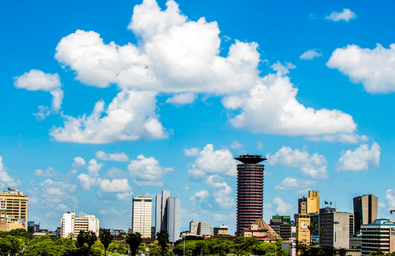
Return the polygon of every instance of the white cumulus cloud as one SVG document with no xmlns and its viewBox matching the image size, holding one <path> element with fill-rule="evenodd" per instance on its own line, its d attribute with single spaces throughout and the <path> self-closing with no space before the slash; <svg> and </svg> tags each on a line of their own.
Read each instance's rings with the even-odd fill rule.
<svg viewBox="0 0 395 256">
<path fill-rule="evenodd" d="M 123 162 L 127 162 L 129 161 L 129 157 L 124 153 L 106 153 L 102 151 L 98 151 L 97 153 L 96 151 L 96 158 L 100 160 L 107 161 L 114 161 Z"/>
<path fill-rule="evenodd" d="M 155 186 L 159 187 L 163 185 L 164 181 L 163 176 L 168 173 L 175 170 L 172 168 L 167 168 L 163 167 L 158 163 L 160 162 L 153 157 L 146 158 L 144 155 L 139 155 L 136 160 L 131 160 L 128 166 L 129 171 L 132 176 L 136 177 L 135 181 L 136 185 Z"/>
<path fill-rule="evenodd" d="M 89 162 L 88 170 L 88 174 L 83 174 L 85 173 L 80 174 L 77 178 L 81 184 L 84 190 L 91 190 L 91 187 L 97 185 L 101 182 L 102 179 L 100 178 L 98 173 L 103 166 L 105 164 L 98 164 L 96 160 L 92 158 Z"/>
<path fill-rule="evenodd" d="M 128 179 L 114 179 L 111 181 L 107 179 L 103 179 L 100 183 L 100 188 L 101 188 L 103 192 L 127 192 L 131 191 L 132 188 L 130 187 L 128 183 Z"/>
<path fill-rule="evenodd" d="M 335 165 L 335 169 L 338 171 L 365 171 L 374 170 L 379 168 L 381 149 L 377 143 L 373 143 L 370 149 L 368 145 L 366 144 L 361 145 L 353 151 L 352 150 L 348 150 L 342 153 L 342 155 L 339 160 Z"/>
<path fill-rule="evenodd" d="M 230 147 L 234 149 L 238 149 L 243 148 L 243 144 L 239 143 L 238 141 L 234 140 L 231 145 Z"/>
<path fill-rule="evenodd" d="M 312 50 L 309 50 L 303 53 L 300 57 L 300 59 L 307 60 L 311 60 L 315 58 L 316 57 L 322 57 L 322 54 L 320 53 L 315 49 L 310 49 Z"/>
<path fill-rule="evenodd" d="M 50 177 L 54 177 L 58 174 L 57 173 L 53 168 L 54 167 L 48 167 L 46 171 L 40 170 L 42 169 L 36 169 L 35 172 L 35 174 L 33 175 L 37 176 Z"/>
<path fill-rule="evenodd" d="M 308 180 L 302 181 L 295 178 L 286 177 L 279 185 L 275 186 L 275 188 L 273 189 L 280 190 L 289 190 L 304 189 L 316 183 L 315 182 L 310 180 Z"/>
<path fill-rule="evenodd" d="M 196 192 L 191 198 L 190 196 L 190 201 L 194 204 L 198 203 L 199 204 L 206 200 L 209 196 L 209 194 L 207 190 L 202 190 L 198 192 Z"/>
<path fill-rule="evenodd" d="M 299 135 L 315 135 L 344 133 L 351 134 L 356 131 L 356 125 L 351 116 L 339 110 L 330 110 L 326 109 L 316 110 L 302 105 L 295 98 L 298 91 L 290 81 L 289 77 L 270 74 L 261 79 L 263 80 L 248 93 L 225 97 L 222 101 L 223 105 L 228 109 L 233 110 L 241 109 L 241 113 L 230 120 L 231 124 L 238 129 L 246 129 L 255 132 L 262 132 L 272 134 L 277 134 L 294 136 Z"/>
<path fill-rule="evenodd" d="M 186 157 L 187 156 L 194 157 L 199 155 L 199 151 L 200 151 L 199 149 L 195 147 L 196 148 L 185 149 L 183 150 Z"/>
<path fill-rule="evenodd" d="M 121 91 L 105 109 L 105 104 L 101 100 L 97 102 L 91 115 L 75 118 L 71 116 L 64 116 L 65 120 L 64 127 L 58 127 L 51 130 L 50 134 L 56 141 L 97 144 L 110 143 L 121 141 L 132 141 L 137 140 L 143 137 L 151 139 L 159 139 L 167 137 L 161 124 L 158 120 L 155 112 L 156 106 L 156 94 L 151 92 Z"/>
<path fill-rule="evenodd" d="M 166 103 L 169 103 L 177 105 L 183 105 L 192 103 L 195 100 L 196 96 L 192 93 L 183 93 L 179 94 L 175 94 L 171 97 L 166 100 Z"/>
<path fill-rule="evenodd" d="M 284 202 L 284 200 L 283 199 L 279 197 L 275 197 L 274 201 L 273 199 L 273 204 L 276 205 L 277 205 L 276 212 L 277 213 L 281 215 L 289 215 L 293 212 L 292 211 L 293 208 L 291 204 Z"/>
<path fill-rule="evenodd" d="M 349 9 L 344 8 L 342 12 L 333 12 L 328 16 L 324 18 L 327 19 L 332 20 L 336 22 L 342 20 L 349 22 L 350 19 L 354 19 L 358 16 L 356 14 Z"/>
<path fill-rule="evenodd" d="M 216 189 L 217 189 L 213 194 L 213 196 L 220 207 L 224 209 L 228 208 L 232 208 L 235 204 L 233 197 L 229 195 L 233 192 L 233 190 L 226 182 L 222 181 L 221 182 L 222 178 L 220 176 L 216 175 L 209 175 L 206 180 L 206 184 Z"/>
<path fill-rule="evenodd" d="M 268 165 L 276 165 L 294 167 L 300 168 L 302 174 L 307 175 L 314 179 L 321 179 L 327 177 L 327 161 L 324 155 L 318 155 L 318 153 L 315 153 L 312 155 L 305 151 L 301 151 L 298 149 L 292 150 L 292 148 L 284 146 L 277 152 L 273 155 L 269 154 L 265 155 L 268 159 Z"/>
<path fill-rule="evenodd" d="M 332 54 L 326 65 L 330 68 L 337 69 L 345 75 L 347 75 L 353 83 L 361 83 L 366 91 L 370 93 L 389 93 L 395 91 L 395 44 L 391 44 L 389 49 L 384 48 L 381 44 L 377 44 L 376 48 L 372 50 L 368 48 L 362 48 L 356 45 L 349 45 L 343 48 L 337 48 Z"/>
</svg>

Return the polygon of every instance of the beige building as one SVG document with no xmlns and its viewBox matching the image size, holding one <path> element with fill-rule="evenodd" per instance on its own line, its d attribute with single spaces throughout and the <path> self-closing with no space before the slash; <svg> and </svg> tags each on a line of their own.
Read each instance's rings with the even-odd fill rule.
<svg viewBox="0 0 395 256">
<path fill-rule="evenodd" d="M 258 239 L 262 239 L 270 241 L 273 241 L 282 240 L 282 238 L 262 219 L 258 219 L 253 223 L 251 224 L 249 228 L 245 228 L 242 233 L 242 236 L 247 237 L 255 237 Z"/>
<path fill-rule="evenodd" d="M 395 222 L 391 221 L 388 219 L 377 219 L 371 224 L 361 225 L 362 241 L 362 256 L 367 256 L 372 252 L 376 252 L 379 248 L 386 254 L 395 252 Z"/>
<path fill-rule="evenodd" d="M 355 234 L 359 233 L 362 225 L 366 224 L 370 224 L 374 222 L 377 218 L 378 206 L 378 197 L 375 196 L 371 194 L 367 195 L 360 196 L 353 198 L 354 218 L 354 232 Z"/>
<path fill-rule="evenodd" d="M 151 228 L 152 206 L 152 198 L 148 198 L 147 196 L 137 196 L 132 199 L 132 231 L 133 233 L 137 232 L 141 234 L 143 238 L 151 238 Z"/>
<path fill-rule="evenodd" d="M 14 190 L 10 188 L 8 190 L 4 191 L 0 194 L 1 207 L 0 214 L 0 231 L 8 231 L 21 228 L 27 230 L 28 200 L 28 196 L 24 195 L 22 191 Z"/>
<path fill-rule="evenodd" d="M 72 235 L 75 239 L 77 237 L 80 231 L 90 231 L 94 232 L 98 237 L 99 233 L 99 221 L 94 215 L 90 215 L 86 214 L 82 217 L 76 217 L 74 212 L 68 212 L 63 214 L 63 218 L 61 220 L 61 228 L 60 237 L 63 238 L 67 238 Z"/>
<path fill-rule="evenodd" d="M 310 231 L 308 228 L 310 225 L 310 215 L 308 214 L 298 214 L 296 219 L 295 217 L 296 234 L 295 239 L 296 237 L 296 241 L 298 241 L 301 243 L 308 245 L 310 244 Z"/>
<path fill-rule="evenodd" d="M 320 215 L 319 213 L 320 223 L 320 228 L 325 228 L 327 232 L 321 233 L 319 239 L 321 247 L 328 247 L 326 246 L 333 247 L 339 249 L 349 249 L 350 229 L 350 214 L 346 212 L 340 212 L 334 208 L 327 207 L 320 209 Z"/>
<path fill-rule="evenodd" d="M 308 198 L 305 197 L 298 199 L 298 214 L 295 215 L 296 229 L 296 237 L 295 235 L 296 240 L 305 244 L 308 245 L 310 244 L 310 232 L 308 228 L 311 224 L 311 219 L 310 215 L 320 212 L 320 199 L 318 191 L 308 191 Z"/>
<path fill-rule="evenodd" d="M 214 236 L 221 236 L 228 235 L 228 226 L 224 225 L 222 225 L 218 227 L 214 227 Z"/>
<path fill-rule="evenodd" d="M 307 212 L 305 212 L 309 214 L 312 213 L 318 213 L 320 208 L 320 201 L 319 192 L 317 191 L 308 191 L 307 206 Z"/>
<path fill-rule="evenodd" d="M 210 223 L 206 222 L 202 222 L 190 221 L 189 226 L 189 231 L 191 235 L 206 236 L 211 236 L 212 234 L 210 226 Z"/>
</svg>

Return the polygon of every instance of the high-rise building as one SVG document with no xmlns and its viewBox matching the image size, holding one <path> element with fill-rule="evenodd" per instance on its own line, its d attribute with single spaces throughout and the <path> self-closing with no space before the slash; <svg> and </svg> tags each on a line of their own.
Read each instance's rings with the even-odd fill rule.
<svg viewBox="0 0 395 256">
<path fill-rule="evenodd" d="M 319 211 L 320 202 L 319 191 L 308 191 L 308 197 L 303 197 L 298 199 L 298 214 L 295 214 L 296 230 L 296 240 L 307 245 L 311 243 L 309 242 L 318 240 L 318 230 L 319 222 L 318 215 L 316 215 Z M 308 227 L 312 224 L 317 224 L 317 229 L 311 235 Z"/>
<path fill-rule="evenodd" d="M 350 218 L 350 214 L 346 212 L 340 212 L 334 208 L 327 207 L 320 209 L 319 218 L 320 216 L 320 227 L 321 229 L 325 228 L 326 232 L 320 233 L 319 241 L 321 247 L 333 247 L 338 249 L 342 248 L 345 249 L 349 249 L 349 240 L 350 236 L 349 231 Z"/>
<path fill-rule="evenodd" d="M 267 159 L 259 155 L 241 155 L 235 160 L 237 160 L 243 163 L 237 165 L 237 212 L 236 235 L 240 236 L 245 228 L 249 228 L 254 221 L 263 217 L 263 204 L 264 182 L 264 165 L 259 163 Z"/>
<path fill-rule="evenodd" d="M 167 225 L 167 229 L 169 236 L 169 242 L 172 243 L 176 242 L 179 239 L 180 235 L 180 198 L 178 197 L 169 197 L 167 200 L 167 221 L 166 219 Z"/>
<path fill-rule="evenodd" d="M 361 226 L 362 240 L 362 256 L 368 256 L 371 252 L 375 252 L 381 249 L 384 254 L 391 253 L 395 252 L 395 222 L 391 221 L 388 219 L 376 219 L 373 223 L 369 224 L 365 224 Z"/>
<path fill-rule="evenodd" d="M 163 190 L 161 195 L 156 195 L 155 198 L 155 233 L 161 232 L 159 231 L 161 230 L 167 230 L 167 200 L 170 196 L 170 192 L 171 191 Z"/>
<path fill-rule="evenodd" d="M 374 222 L 377 218 L 378 204 L 378 197 L 375 196 L 371 194 L 367 195 L 366 195 L 355 197 L 353 198 L 354 218 L 354 233 L 356 234 L 360 232 L 361 228 L 362 225 L 366 224 L 370 224 Z"/>
<path fill-rule="evenodd" d="M 74 212 L 68 212 L 63 214 L 63 218 L 61 220 L 61 228 L 60 237 L 63 238 L 68 238 L 70 233 L 75 238 L 77 237 L 80 231 L 86 231 L 84 232 L 90 231 L 94 232 L 98 237 L 99 233 L 99 221 L 94 215 L 90 215 L 86 214 L 82 217 L 76 217 Z"/>
<path fill-rule="evenodd" d="M 136 233 L 136 232 L 140 233 L 143 238 L 150 238 L 151 236 L 151 227 L 152 205 L 152 198 L 148 198 L 147 196 L 137 196 L 132 199 L 132 233 Z"/>
<path fill-rule="evenodd" d="M 319 192 L 317 191 L 308 191 L 308 197 L 303 197 L 298 199 L 298 214 L 305 214 L 318 213 L 320 209 L 320 201 Z"/>
<path fill-rule="evenodd" d="M 270 222 L 270 227 L 284 240 L 289 240 L 291 237 L 291 224 L 286 222 L 284 222 L 280 219 L 271 219 Z"/>
<path fill-rule="evenodd" d="M 10 231 L 10 230 L 22 228 L 27 230 L 28 202 L 29 198 L 20 191 L 9 188 L 7 191 L 3 191 L 0 195 L 1 200 L 6 202 L 5 211 L 5 215 L 4 217 L 6 221 L 6 231 Z"/>
</svg>

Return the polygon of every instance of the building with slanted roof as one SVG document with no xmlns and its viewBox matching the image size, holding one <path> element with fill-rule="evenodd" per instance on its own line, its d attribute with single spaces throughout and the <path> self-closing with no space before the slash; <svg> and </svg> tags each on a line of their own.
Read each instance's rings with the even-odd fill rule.
<svg viewBox="0 0 395 256">
<path fill-rule="evenodd" d="M 259 240 L 271 242 L 270 241 L 284 240 L 262 219 L 258 219 L 252 223 L 249 228 L 244 228 L 243 233 L 242 231 L 242 236 L 247 237 L 255 237 Z"/>
</svg>

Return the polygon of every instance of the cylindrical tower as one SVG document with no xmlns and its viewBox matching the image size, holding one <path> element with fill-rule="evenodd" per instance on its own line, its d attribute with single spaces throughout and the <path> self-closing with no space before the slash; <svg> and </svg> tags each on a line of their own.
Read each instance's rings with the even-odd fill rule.
<svg viewBox="0 0 395 256">
<path fill-rule="evenodd" d="M 263 217 L 263 201 L 264 169 L 264 165 L 259 163 L 265 160 L 267 160 L 260 155 L 241 155 L 235 160 L 237 160 L 243 163 L 237 165 L 237 213 L 236 235 L 240 236 L 244 228 L 248 228 L 254 221 Z"/>
</svg>

